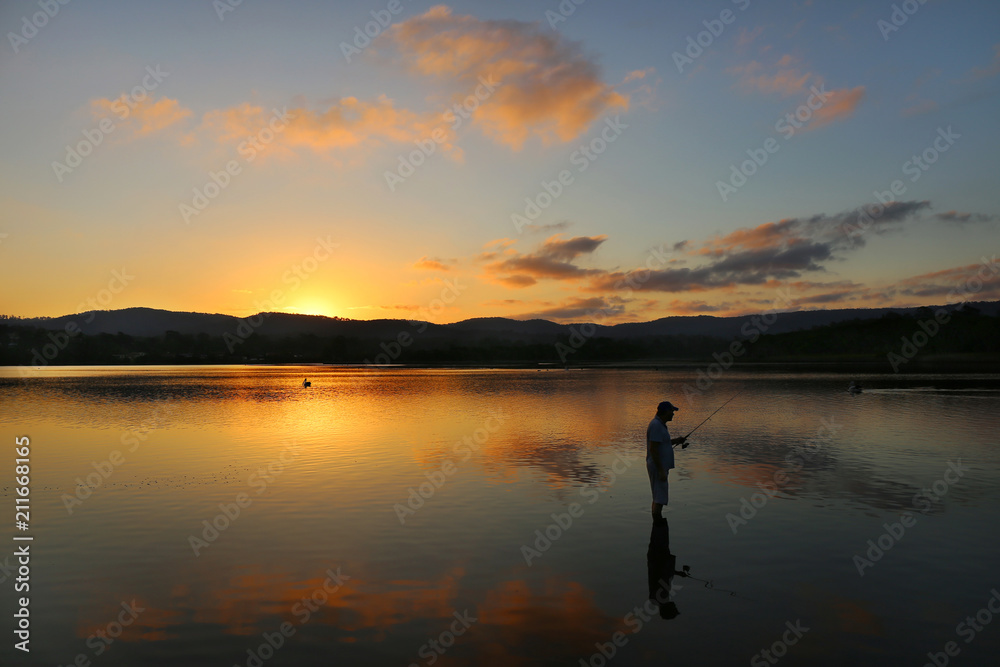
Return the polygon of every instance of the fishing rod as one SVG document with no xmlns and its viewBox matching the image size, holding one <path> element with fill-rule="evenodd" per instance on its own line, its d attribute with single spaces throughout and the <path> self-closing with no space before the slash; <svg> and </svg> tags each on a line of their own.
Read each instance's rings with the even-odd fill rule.
<svg viewBox="0 0 1000 667">
<path fill-rule="evenodd" d="M 700 423 L 685 436 L 684 437 L 685 440 L 691 436 L 695 431 L 708 421 L 718 412 L 743 392 L 747 388 L 745 387 L 739 391 L 735 394 L 728 400 L 720 406 L 704 420 Z"/>
</svg>

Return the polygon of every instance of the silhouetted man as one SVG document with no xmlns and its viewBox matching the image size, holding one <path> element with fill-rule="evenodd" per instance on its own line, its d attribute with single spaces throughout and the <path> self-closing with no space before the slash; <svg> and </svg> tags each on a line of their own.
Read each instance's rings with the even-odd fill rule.
<svg viewBox="0 0 1000 667">
<path fill-rule="evenodd" d="M 681 437 L 671 439 L 665 422 L 672 421 L 674 412 L 679 409 L 668 401 L 664 401 L 658 404 L 656 415 L 648 425 L 646 434 L 647 452 L 646 464 L 651 486 L 652 496 L 651 512 L 654 519 L 662 518 L 662 507 L 668 504 L 668 489 L 667 470 L 674 468 L 673 445 L 685 443 L 687 438 Z"/>
</svg>

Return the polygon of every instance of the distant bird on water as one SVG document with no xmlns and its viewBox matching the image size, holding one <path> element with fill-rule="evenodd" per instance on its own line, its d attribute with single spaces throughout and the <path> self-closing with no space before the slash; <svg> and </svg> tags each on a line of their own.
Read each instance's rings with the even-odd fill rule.
<svg viewBox="0 0 1000 667">
<path fill-rule="evenodd" d="M 311 382 L 306 378 L 305 377 L 302 384 L 304 388 L 307 388 L 311 386 Z"/>
</svg>

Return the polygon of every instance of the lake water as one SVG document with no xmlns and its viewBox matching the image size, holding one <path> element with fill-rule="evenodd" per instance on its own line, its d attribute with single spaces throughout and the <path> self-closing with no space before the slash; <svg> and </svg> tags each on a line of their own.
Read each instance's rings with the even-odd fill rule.
<svg viewBox="0 0 1000 667">
<path fill-rule="evenodd" d="M 861 396 L 845 392 L 850 377 L 839 374 L 732 371 L 697 391 L 693 370 L 443 370 L 316 367 L 83 367 L 44 369 L 24 379 L 15 368 L 0 373 L 0 415 L 5 443 L 0 503 L 14 517 L 14 438 L 31 437 L 31 522 L 31 544 L 31 655 L 12 650 L 13 572 L 1 571 L 5 664 L 56 665 L 477 665 L 924 665 L 932 653 L 957 665 L 994 665 L 1000 647 L 1000 556 L 1000 375 L 866 375 Z M 658 401 L 669 399 L 681 408 L 670 428 L 682 436 L 738 391 L 742 393 L 677 449 L 667 526 L 652 524 L 643 438 Z M 9 569 L 17 543 L 7 539 L 0 560 Z"/>
</svg>

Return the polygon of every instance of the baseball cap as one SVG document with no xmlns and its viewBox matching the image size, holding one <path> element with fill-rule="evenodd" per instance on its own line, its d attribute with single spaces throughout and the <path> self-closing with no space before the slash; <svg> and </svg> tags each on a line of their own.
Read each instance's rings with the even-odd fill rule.
<svg viewBox="0 0 1000 667">
<path fill-rule="evenodd" d="M 668 401 L 664 401 L 659 403 L 657 407 L 657 412 L 665 412 L 669 410 L 676 411 L 680 410 L 678 408 Z"/>
</svg>

